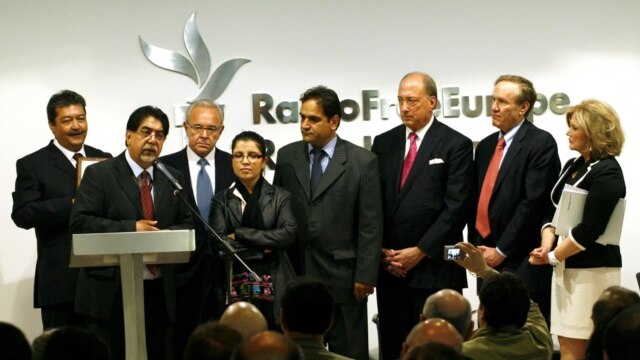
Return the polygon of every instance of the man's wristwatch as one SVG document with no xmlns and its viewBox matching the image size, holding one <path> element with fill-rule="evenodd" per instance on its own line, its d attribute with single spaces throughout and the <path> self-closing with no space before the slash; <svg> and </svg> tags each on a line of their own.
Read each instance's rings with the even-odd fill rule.
<svg viewBox="0 0 640 360">
<path fill-rule="evenodd" d="M 555 257 L 554 251 L 552 251 L 548 253 L 548 259 L 549 263 L 551 266 L 555 266 L 559 264 L 560 261 Z"/>
</svg>

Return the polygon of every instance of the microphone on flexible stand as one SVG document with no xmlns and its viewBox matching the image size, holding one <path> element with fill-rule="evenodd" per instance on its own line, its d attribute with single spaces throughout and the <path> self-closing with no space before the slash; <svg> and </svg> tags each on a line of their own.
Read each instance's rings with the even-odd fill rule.
<svg viewBox="0 0 640 360">
<path fill-rule="evenodd" d="M 159 169 L 169 180 L 176 191 L 181 191 L 184 189 L 183 188 L 178 181 L 164 165 L 156 159 L 152 163 L 155 167 Z"/>
</svg>

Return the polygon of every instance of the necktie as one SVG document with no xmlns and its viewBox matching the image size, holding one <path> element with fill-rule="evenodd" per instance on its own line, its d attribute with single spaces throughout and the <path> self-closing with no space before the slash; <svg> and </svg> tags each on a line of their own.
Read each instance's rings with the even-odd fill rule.
<svg viewBox="0 0 640 360">
<path fill-rule="evenodd" d="M 417 154 L 417 145 L 416 141 L 417 139 L 417 135 L 415 132 L 411 132 L 408 137 L 409 137 L 410 143 L 409 151 L 405 157 L 403 165 L 401 182 L 400 187 L 402 189 L 405 183 L 413 163 Z"/>
<path fill-rule="evenodd" d="M 73 156 L 73 158 L 76 162 L 76 167 L 77 169 L 78 161 L 79 159 L 83 157 L 84 156 L 80 153 L 75 153 Z"/>
<path fill-rule="evenodd" d="M 149 174 L 145 169 L 141 174 L 141 184 L 140 189 L 143 214 L 145 220 L 154 220 L 154 216 L 153 201 L 151 193 L 151 189 L 150 178 Z M 158 265 L 150 264 L 146 266 L 150 272 L 154 275 L 158 272 Z"/>
<path fill-rule="evenodd" d="M 488 209 L 495 182 L 496 181 L 505 146 L 506 144 L 503 136 L 501 137 L 498 142 L 495 150 L 488 167 L 483 183 L 478 203 L 476 223 L 476 229 L 483 238 L 486 238 L 491 232 L 488 215 Z"/>
<path fill-rule="evenodd" d="M 311 196 L 313 196 L 322 176 L 322 166 L 321 162 L 323 158 L 324 158 L 326 154 L 324 150 L 320 149 L 312 149 L 311 152 L 314 156 L 311 172 L 310 183 L 311 192 Z"/>
<path fill-rule="evenodd" d="M 197 178 L 196 188 L 197 194 L 197 203 L 199 210 L 201 216 L 206 220 L 210 219 L 209 218 L 210 207 L 213 195 L 213 192 L 210 178 L 205 169 L 206 165 L 209 164 L 207 160 L 202 157 L 198 162 L 201 168 L 200 169 Z"/>
</svg>

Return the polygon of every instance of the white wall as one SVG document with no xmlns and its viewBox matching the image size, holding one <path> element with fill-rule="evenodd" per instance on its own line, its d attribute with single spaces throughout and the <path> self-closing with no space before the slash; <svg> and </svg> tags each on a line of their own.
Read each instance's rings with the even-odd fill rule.
<svg viewBox="0 0 640 360">
<path fill-rule="evenodd" d="M 273 140 L 278 147 L 300 138 L 297 124 L 252 124 L 251 93 L 269 93 L 276 102 L 296 100 L 302 91 L 315 84 L 325 84 L 335 89 L 342 98 L 352 98 L 362 105 L 361 90 L 378 89 L 382 98 L 394 99 L 399 78 L 410 70 L 426 70 L 437 80 L 439 87 L 460 87 L 460 95 L 490 95 L 493 81 L 499 74 L 512 73 L 528 76 L 542 94 L 567 93 L 573 103 L 592 96 L 609 102 L 619 111 L 628 140 L 621 159 L 628 187 L 627 219 L 623 232 L 623 286 L 636 288 L 634 275 L 640 268 L 633 255 L 640 247 L 634 240 L 640 230 L 634 219 L 638 218 L 637 185 L 640 175 L 631 163 L 631 154 L 638 152 L 635 94 L 640 78 L 639 1 L 484 1 L 464 0 L 446 1 L 266 1 L 252 0 L 180 1 L 20 1 L 0 0 L 0 120 L 4 130 L 0 144 L 0 212 L 0 320 L 18 324 L 32 338 L 41 331 L 39 313 L 32 309 L 32 287 L 36 256 L 34 231 L 18 229 L 10 219 L 15 176 L 15 160 L 47 144 L 52 137 L 47 126 L 45 106 L 50 95 L 63 88 L 73 89 L 86 96 L 90 129 L 87 143 L 117 154 L 123 150 L 125 122 L 132 110 L 147 103 L 162 107 L 173 119 L 174 107 L 194 97 L 199 89 L 189 78 L 154 66 L 143 56 L 138 43 L 138 36 L 155 45 L 185 53 L 182 37 L 185 21 L 192 12 L 197 10 L 197 25 L 211 54 L 213 68 L 231 58 L 246 58 L 252 61 L 241 68 L 219 100 L 226 104 L 226 127 L 219 144 L 225 150 L 235 132 L 250 128 Z M 400 123 L 396 116 L 381 121 L 379 110 L 374 110 L 370 121 L 343 122 L 338 134 L 360 145 L 364 135 L 376 135 Z M 485 115 L 475 118 L 441 118 L 444 122 L 477 141 L 494 130 Z M 564 118 L 548 111 L 534 122 L 556 136 L 563 162 L 573 155 L 567 150 Z M 164 155 L 182 148 L 181 130 L 173 129 L 163 151 Z"/>
</svg>

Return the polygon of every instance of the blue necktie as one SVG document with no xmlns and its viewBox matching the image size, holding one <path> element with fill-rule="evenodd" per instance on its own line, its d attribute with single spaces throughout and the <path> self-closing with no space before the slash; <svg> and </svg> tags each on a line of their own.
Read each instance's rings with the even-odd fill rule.
<svg viewBox="0 0 640 360">
<path fill-rule="evenodd" d="M 201 216 L 206 220 L 210 219 L 209 218 L 210 207 L 213 195 L 212 186 L 210 178 L 206 172 L 205 167 L 209 164 L 207 160 L 202 157 L 198 162 L 201 168 L 198 174 L 197 181 L 197 203 Z"/>
</svg>

